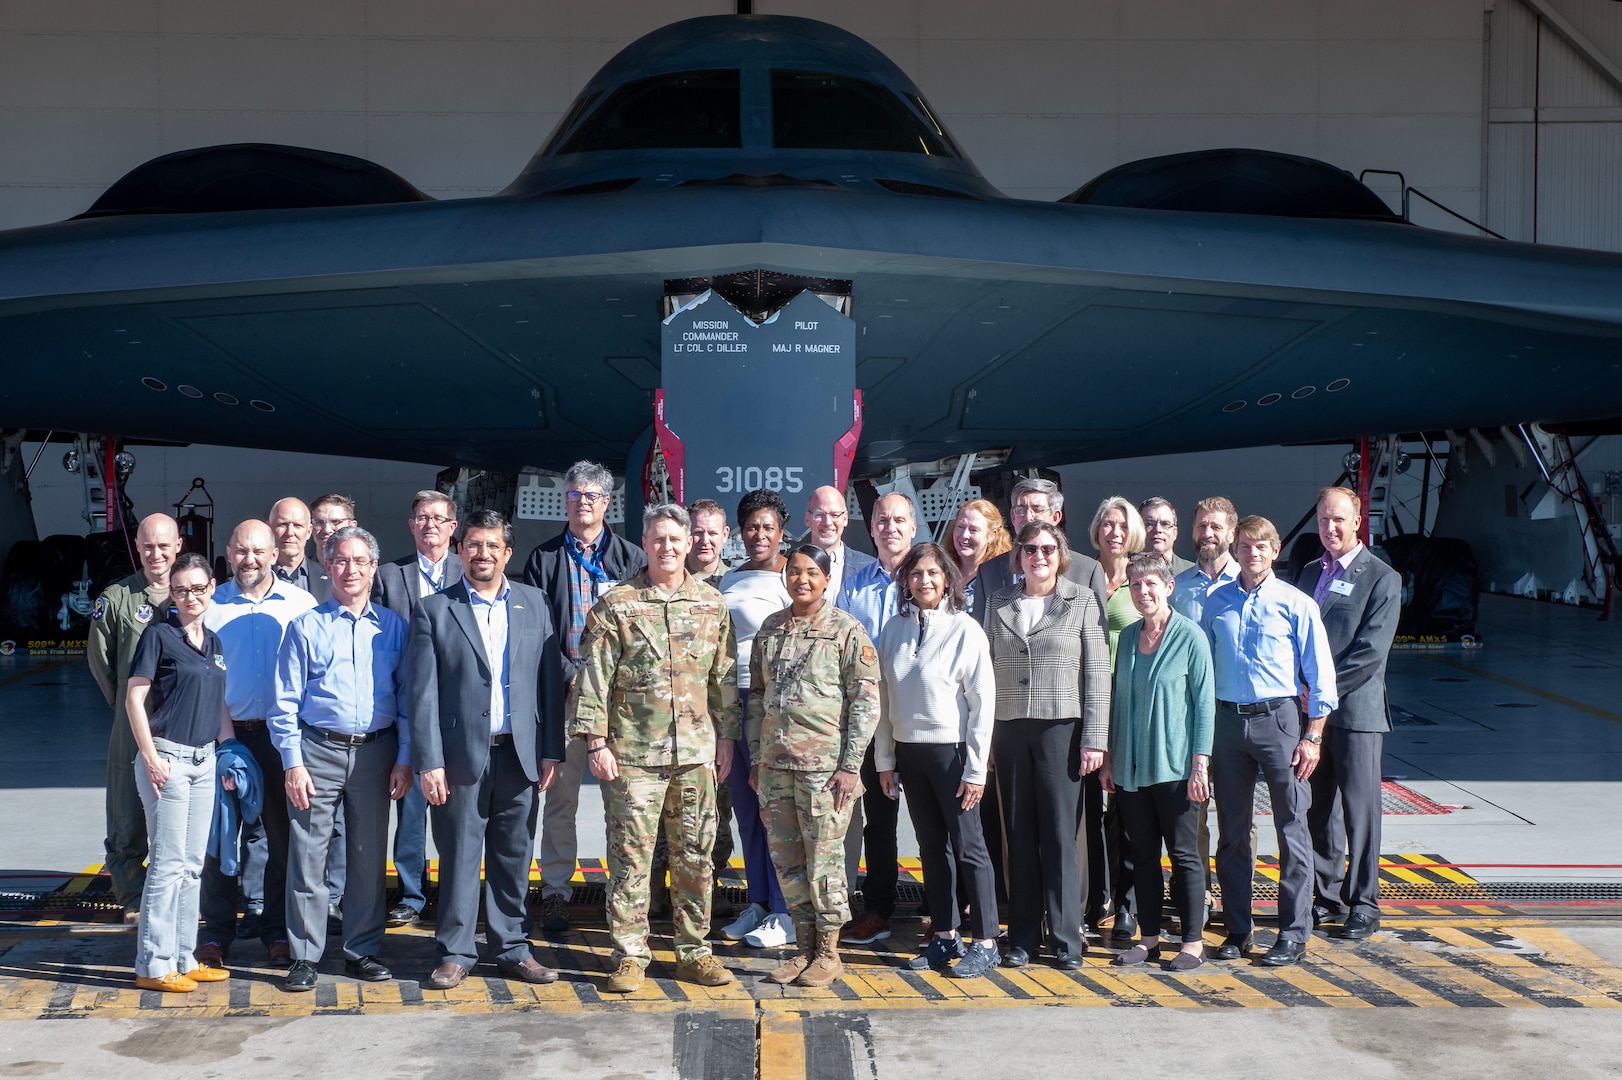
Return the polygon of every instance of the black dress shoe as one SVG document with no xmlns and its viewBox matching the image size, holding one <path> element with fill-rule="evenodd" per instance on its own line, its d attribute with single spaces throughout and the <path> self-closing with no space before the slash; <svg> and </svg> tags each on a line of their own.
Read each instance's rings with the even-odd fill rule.
<svg viewBox="0 0 1622 1080">
<path fill-rule="evenodd" d="M 1352 940 L 1364 940 L 1380 929 L 1381 923 L 1378 916 L 1371 916 L 1362 912 L 1357 912 L 1348 917 L 1344 923 L 1334 936 L 1341 939 Z"/>
<path fill-rule="evenodd" d="M 314 990 L 317 984 L 318 977 L 316 964 L 309 961 L 293 961 L 284 980 L 284 990 L 291 992 L 305 992 Z"/>
<path fill-rule="evenodd" d="M 1001 962 L 1002 966 L 1012 968 L 1021 968 L 1027 966 L 1029 962 L 1029 955 L 1026 949 L 1018 946 L 1011 946 L 1003 954 Z"/>
<path fill-rule="evenodd" d="M 393 977 L 391 971 L 380 963 L 375 956 L 365 956 L 358 959 L 346 960 L 345 967 L 346 974 L 362 981 L 373 982 L 390 981 Z"/>
<path fill-rule="evenodd" d="M 1252 943 L 1252 935 L 1248 934 L 1243 935 L 1231 934 L 1224 939 L 1222 944 L 1216 951 L 1216 958 L 1220 960 L 1236 960 L 1241 958 L 1250 950 Z"/>
<path fill-rule="evenodd" d="M 1084 958 L 1081 953 L 1059 953 L 1055 958 L 1054 964 L 1059 970 L 1072 971 L 1078 970 L 1084 966 Z"/>
<path fill-rule="evenodd" d="M 1139 929 L 1138 922 L 1134 915 L 1128 910 L 1123 909 L 1116 913 L 1112 931 L 1112 937 L 1118 940 L 1124 939 L 1129 940 L 1136 938 Z"/>
<path fill-rule="evenodd" d="M 1307 948 L 1305 942 L 1295 942 L 1279 939 L 1260 959 L 1260 964 L 1270 967 L 1281 967 L 1296 964 L 1306 956 Z"/>
<path fill-rule="evenodd" d="M 1315 929 L 1325 924 L 1339 923 L 1347 916 L 1344 908 L 1314 902 L 1311 909 L 1312 923 Z"/>
<path fill-rule="evenodd" d="M 416 909 L 404 904 L 399 904 L 389 909 L 386 916 L 386 926 L 392 928 L 412 926 L 418 922 L 420 914 Z"/>
</svg>

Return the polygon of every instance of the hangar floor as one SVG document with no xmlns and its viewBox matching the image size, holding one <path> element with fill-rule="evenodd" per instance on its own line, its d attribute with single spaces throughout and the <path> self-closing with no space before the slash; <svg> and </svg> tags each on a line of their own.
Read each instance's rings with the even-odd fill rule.
<svg viewBox="0 0 1622 1080">
<path fill-rule="evenodd" d="M 592 858 L 577 879 L 577 930 L 536 944 L 539 958 L 565 975 L 542 989 L 479 976 L 450 993 L 420 989 L 434 958 L 429 930 L 391 931 L 387 951 L 400 980 L 373 986 L 325 973 L 316 995 L 286 996 L 256 943 L 231 956 L 237 977 L 183 997 L 140 993 L 129 983 L 130 932 L 96 912 L 99 883 L 82 869 L 99 861 L 105 709 L 79 660 L 0 657 L 0 822 L 0 1077 L 115 1067 L 135 1075 L 209 1066 L 242 1074 L 330 1067 L 337 1048 L 368 1046 L 368 1071 L 475 1066 L 497 1075 L 806 1076 L 1014 1076 L 1078 1057 L 1145 1075 L 1247 1075 L 1300 1064 L 1296 1047 L 1311 1045 L 1311 1061 L 1359 1076 L 1405 1075 L 1419 1059 L 1432 1076 L 1615 1075 L 1622 1046 L 1622 833 L 1614 823 L 1622 787 L 1622 628 L 1581 610 L 1487 596 L 1479 627 L 1485 647 L 1402 651 L 1394 655 L 1389 687 L 1399 724 L 1386 743 L 1385 929 L 1357 947 L 1316 937 L 1303 966 L 1275 971 L 1214 961 L 1190 978 L 1107 966 L 1113 949 L 1096 948 L 1083 971 L 1069 975 L 1041 965 L 967 982 L 904 970 L 922 924 L 903 920 L 890 941 L 846 951 L 851 977 L 831 990 L 780 990 L 758 977 L 776 961 L 744 948 L 718 947 L 740 983 L 713 992 L 671 980 L 666 938 L 646 988 L 624 1000 L 603 1000 L 594 987 L 611 951 L 593 904 L 601 874 Z M 1265 896 L 1273 871 L 1266 857 L 1258 868 L 1258 894 Z M 601 836 L 582 836 L 583 857 L 601 854 Z"/>
</svg>

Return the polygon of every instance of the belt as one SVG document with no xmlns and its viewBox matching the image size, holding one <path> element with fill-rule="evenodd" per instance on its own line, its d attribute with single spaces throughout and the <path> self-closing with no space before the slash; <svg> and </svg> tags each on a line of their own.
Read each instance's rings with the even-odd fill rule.
<svg viewBox="0 0 1622 1080">
<path fill-rule="evenodd" d="M 1285 703 L 1296 699 L 1288 697 L 1279 697 L 1253 703 L 1240 703 L 1218 700 L 1217 704 L 1241 716 L 1264 715 L 1273 711 Z"/>
<path fill-rule="evenodd" d="M 266 726 L 266 721 L 262 719 L 255 720 L 255 719 L 240 720 L 232 719 L 233 728 L 250 731 L 265 728 Z"/>
<path fill-rule="evenodd" d="M 374 741 L 393 729 L 392 727 L 377 729 L 364 734 L 350 735 L 333 732 L 300 722 L 300 728 L 302 732 L 316 737 L 328 743 L 352 747 L 357 747 Z"/>
<path fill-rule="evenodd" d="M 490 735 L 490 744 L 492 747 L 497 746 L 504 746 L 512 744 L 513 737 L 510 732 Z"/>
</svg>

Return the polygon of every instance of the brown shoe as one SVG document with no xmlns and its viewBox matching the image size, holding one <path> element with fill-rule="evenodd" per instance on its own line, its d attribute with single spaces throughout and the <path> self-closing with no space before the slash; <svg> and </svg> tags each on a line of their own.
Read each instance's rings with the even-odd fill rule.
<svg viewBox="0 0 1622 1080">
<path fill-rule="evenodd" d="M 826 931 L 818 931 L 818 946 L 816 954 L 811 964 L 796 980 L 796 984 L 805 987 L 825 987 L 843 976 L 843 966 L 838 953 L 839 930 Z"/>
<path fill-rule="evenodd" d="M 842 932 L 842 938 L 849 944 L 869 944 L 889 938 L 891 934 L 890 923 L 888 919 L 870 911 L 863 914 L 861 918 L 847 925 Z"/>
<path fill-rule="evenodd" d="M 710 987 L 726 985 L 733 982 L 735 978 L 712 953 L 705 952 L 690 962 L 676 965 L 676 975 L 679 980 Z"/>
<path fill-rule="evenodd" d="M 603 989 L 612 993 L 631 993 L 640 988 L 645 980 L 645 974 L 641 965 L 633 957 L 623 957 L 615 972 L 604 981 Z"/>
<path fill-rule="evenodd" d="M 198 984 L 227 981 L 230 977 L 230 972 L 224 967 L 210 965 L 199 962 L 197 967 L 184 973 L 185 977 Z"/>
<path fill-rule="evenodd" d="M 467 977 L 468 971 L 453 961 L 446 961 L 435 968 L 428 980 L 428 988 L 443 990 L 448 990 L 456 987 Z"/>
<path fill-rule="evenodd" d="M 268 947 L 269 962 L 271 966 L 285 968 L 291 966 L 292 960 L 289 941 L 282 939 L 270 943 Z M 203 962 L 199 957 L 199 963 Z"/>
<path fill-rule="evenodd" d="M 796 920 L 796 939 L 799 951 L 765 976 L 769 981 L 781 985 L 787 985 L 795 981 L 811 964 L 816 954 L 818 932 L 814 920 Z"/>
<path fill-rule="evenodd" d="M 141 976 L 136 977 L 136 984 L 140 989 L 164 992 L 182 993 L 196 990 L 198 984 L 188 977 L 177 972 L 172 972 L 160 978 Z"/>
<path fill-rule="evenodd" d="M 197 946 L 194 950 L 194 958 L 199 965 L 223 968 L 225 964 L 225 950 L 218 942 L 208 941 Z"/>
<path fill-rule="evenodd" d="M 549 984 L 558 980 L 558 972 L 543 965 L 531 957 L 527 957 L 513 964 L 501 965 L 500 969 L 507 977 L 534 984 Z"/>
</svg>

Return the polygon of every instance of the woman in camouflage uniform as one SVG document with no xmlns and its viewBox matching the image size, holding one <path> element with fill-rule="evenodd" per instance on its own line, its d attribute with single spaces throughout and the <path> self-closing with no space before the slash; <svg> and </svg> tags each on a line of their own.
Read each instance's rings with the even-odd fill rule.
<svg viewBox="0 0 1622 1080">
<path fill-rule="evenodd" d="M 809 543 L 794 550 L 784 571 L 792 606 L 769 617 L 756 634 L 751 659 L 751 688 L 746 727 L 752 755 L 751 787 L 757 792 L 776 873 L 796 929 L 799 952 L 767 976 L 775 983 L 825 987 L 844 973 L 837 949 L 840 929 L 851 918 L 844 869 L 844 840 L 854 803 L 861 792 L 859 771 L 879 716 L 877 651 L 859 622 L 824 597 L 831 567 L 828 553 Z"/>
</svg>

